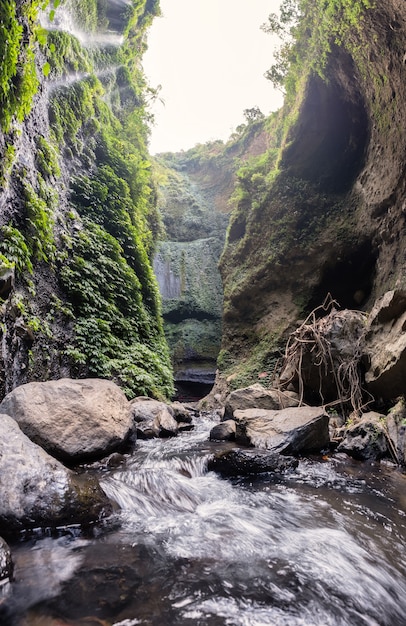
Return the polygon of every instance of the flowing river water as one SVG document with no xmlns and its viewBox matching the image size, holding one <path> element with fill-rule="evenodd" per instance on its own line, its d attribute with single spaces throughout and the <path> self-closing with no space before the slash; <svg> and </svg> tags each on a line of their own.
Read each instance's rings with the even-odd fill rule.
<svg viewBox="0 0 406 626">
<path fill-rule="evenodd" d="M 34 535 L 14 546 L 15 580 L 4 593 L 0 623 L 5 626 L 129 626 L 141 625 L 220 626 L 351 626 L 402 626 L 406 625 L 406 477 L 392 467 L 358 463 L 340 455 L 301 459 L 297 469 L 282 475 L 267 474 L 226 480 L 207 470 L 207 458 L 221 445 L 208 442 L 208 433 L 213 424 L 209 416 L 201 416 L 193 432 L 184 433 L 174 439 L 141 441 L 120 466 L 102 471 L 102 486 L 118 505 L 116 513 L 89 536 L 74 528 L 61 529 L 59 536 Z"/>
</svg>

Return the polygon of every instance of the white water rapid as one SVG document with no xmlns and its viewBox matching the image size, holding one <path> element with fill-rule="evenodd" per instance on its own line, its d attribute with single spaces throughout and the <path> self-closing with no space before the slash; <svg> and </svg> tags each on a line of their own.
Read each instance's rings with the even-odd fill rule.
<svg viewBox="0 0 406 626">
<path fill-rule="evenodd" d="M 220 444 L 208 443 L 211 418 L 198 418 L 195 431 L 167 440 L 139 441 L 133 454 L 115 469 L 103 470 L 102 487 L 117 504 L 117 512 L 91 538 L 81 536 L 77 529 L 65 529 L 59 538 L 35 537 L 16 547 L 16 589 L 9 603 L 9 626 L 81 626 L 85 624 L 111 626 L 153 625 L 234 626 L 404 626 L 406 611 L 406 516 L 405 477 L 393 468 L 364 465 L 340 456 L 323 459 L 301 459 L 297 470 L 283 475 L 265 475 L 226 480 L 207 470 L 207 461 Z"/>
</svg>

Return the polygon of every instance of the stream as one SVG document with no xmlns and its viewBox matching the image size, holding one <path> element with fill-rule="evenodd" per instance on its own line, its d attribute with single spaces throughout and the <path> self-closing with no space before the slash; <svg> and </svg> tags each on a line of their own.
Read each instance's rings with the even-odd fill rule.
<svg viewBox="0 0 406 626">
<path fill-rule="evenodd" d="M 16 578 L 7 589 L 0 590 L 0 625 L 5 626 L 106 626 L 165 625 L 224 626 L 347 626 L 405 626 L 406 614 L 406 477 L 390 466 L 361 464 L 343 455 L 302 458 L 297 469 L 282 475 L 267 474 L 226 480 L 206 470 L 208 456 L 225 444 L 209 443 L 208 434 L 214 423 L 209 415 L 198 417 L 195 430 L 171 439 L 138 441 L 134 452 L 117 467 L 102 470 L 102 487 L 118 507 L 114 515 L 85 535 L 78 527 L 62 528 L 58 534 L 34 533 L 12 547 Z"/>
</svg>

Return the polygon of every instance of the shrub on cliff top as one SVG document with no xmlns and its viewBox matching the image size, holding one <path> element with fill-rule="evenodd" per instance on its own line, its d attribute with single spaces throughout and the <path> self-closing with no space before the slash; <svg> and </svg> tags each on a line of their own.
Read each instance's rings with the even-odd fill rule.
<svg viewBox="0 0 406 626">
<path fill-rule="evenodd" d="M 282 0 L 279 16 L 273 13 L 269 15 L 268 20 L 262 27 L 265 32 L 278 34 L 283 42 L 281 48 L 276 54 L 276 62 L 266 74 L 276 87 L 284 89 L 288 97 L 294 95 L 301 80 L 308 71 L 314 71 L 322 76 L 333 45 L 345 45 L 354 53 L 358 52 L 352 45 L 351 32 L 359 28 L 366 10 L 372 8 L 374 0 Z"/>
</svg>

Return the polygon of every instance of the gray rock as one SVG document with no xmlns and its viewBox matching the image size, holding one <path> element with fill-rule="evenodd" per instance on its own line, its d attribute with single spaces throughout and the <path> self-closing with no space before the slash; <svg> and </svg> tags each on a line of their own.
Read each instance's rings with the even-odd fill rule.
<svg viewBox="0 0 406 626">
<path fill-rule="evenodd" d="M 302 451 L 320 450 L 329 444 L 329 418 L 322 408 L 316 407 L 293 407 L 280 410 L 248 409 L 235 411 L 234 416 L 237 427 L 235 441 L 261 448 L 271 449 L 284 454 L 293 454 Z"/>
<path fill-rule="evenodd" d="M 266 389 L 261 384 L 257 383 L 246 388 L 238 389 L 230 393 L 226 398 L 224 418 L 232 418 L 235 410 L 241 410 L 255 408 L 270 410 L 278 410 L 284 408 L 298 406 L 299 402 L 298 396 L 291 392 L 285 392 L 275 389 Z"/>
<path fill-rule="evenodd" d="M 173 416 L 178 423 L 192 423 L 192 416 L 191 411 L 180 402 L 174 402 L 170 405 L 172 412 Z"/>
<path fill-rule="evenodd" d="M 65 461 L 82 461 L 106 456 L 125 442 L 131 431 L 132 421 L 129 410 L 129 403 L 120 388 L 111 381 L 99 379 L 85 379 L 79 380 L 61 379 L 41 383 L 33 382 L 16 388 L 6 396 L 0 405 L 0 413 L 6 413 L 15 419 L 24 433 L 32 440 L 58 459 Z"/>
<path fill-rule="evenodd" d="M 386 433 L 385 432 L 385 416 L 375 412 L 369 412 L 364 414 L 362 418 L 350 426 L 345 429 L 343 441 L 338 445 L 337 452 L 344 452 L 357 459 L 362 460 L 378 460 L 386 456 L 390 456 L 390 450 Z"/>
<path fill-rule="evenodd" d="M 177 436 L 179 429 L 179 425 L 178 423 L 168 410 L 169 409 L 165 408 L 163 410 L 157 413 L 154 419 L 153 426 L 159 437 L 166 437 Z"/>
<path fill-rule="evenodd" d="M 211 429 L 209 437 L 211 441 L 231 441 L 235 440 L 236 430 L 236 422 L 230 419 L 219 423 Z"/>
<path fill-rule="evenodd" d="M 208 470 L 217 472 L 223 476 L 233 476 L 255 474 L 267 472 L 281 472 L 296 468 L 298 464 L 298 460 L 292 457 L 284 456 L 272 451 L 265 450 L 236 448 L 231 450 L 218 453 L 208 462 Z"/>
<path fill-rule="evenodd" d="M 386 422 L 387 432 L 389 436 L 388 442 L 391 450 L 392 459 L 398 464 L 405 466 L 406 464 L 406 406 L 405 401 L 402 397 L 389 412 L 386 418 Z"/>
<path fill-rule="evenodd" d="M 6 533 L 26 527 L 51 526 L 69 523 L 88 522 L 98 518 L 104 511 L 108 512 L 111 508 L 108 500 L 95 479 L 89 479 L 80 476 L 68 469 L 33 442 L 22 432 L 14 419 L 5 414 L 0 416 L 0 528 Z"/>
<path fill-rule="evenodd" d="M 280 384 L 285 386 L 292 384 L 297 390 L 303 385 L 304 397 L 319 398 L 320 403 L 335 401 L 342 393 L 342 389 L 351 389 L 355 385 L 355 392 L 360 393 L 359 385 L 361 378 L 360 363 L 364 344 L 366 313 L 346 309 L 338 311 L 334 309 L 327 315 L 320 318 L 315 322 L 304 323 L 291 335 L 289 351 L 290 355 L 280 373 Z M 358 405 L 356 394 L 350 394 Z M 352 406 L 353 410 L 359 407 Z"/>
<path fill-rule="evenodd" d="M 387 292 L 374 306 L 369 317 L 365 349 L 369 366 L 365 376 L 367 388 L 375 398 L 382 398 L 387 401 L 404 394 L 406 389 L 406 292 L 399 290 Z"/>
<path fill-rule="evenodd" d="M 4 540 L 0 536 L 0 585 L 4 581 L 12 577 L 13 570 L 13 566 L 10 548 Z"/>
<path fill-rule="evenodd" d="M 181 432 L 185 432 L 190 431 L 194 429 L 194 425 L 192 423 L 186 422 L 178 422 L 178 431 Z"/>
<path fill-rule="evenodd" d="M 168 405 L 162 402 L 152 399 L 143 397 L 139 397 L 130 402 L 130 413 L 136 425 L 137 431 L 137 435 L 141 438 L 166 437 L 174 436 L 178 435 L 179 427 L 178 423 L 173 415 L 173 409 Z"/>
<path fill-rule="evenodd" d="M 2 300 L 6 300 L 14 288 L 15 280 L 15 270 L 14 266 L 10 267 L 7 267 L 0 263 L 0 296 Z"/>
</svg>

